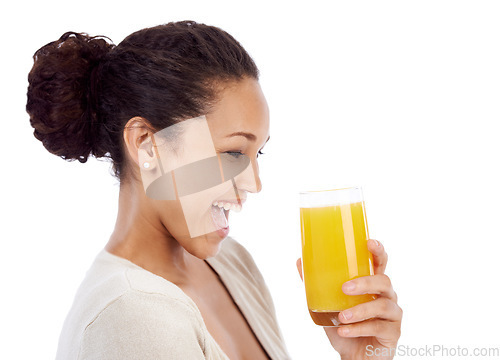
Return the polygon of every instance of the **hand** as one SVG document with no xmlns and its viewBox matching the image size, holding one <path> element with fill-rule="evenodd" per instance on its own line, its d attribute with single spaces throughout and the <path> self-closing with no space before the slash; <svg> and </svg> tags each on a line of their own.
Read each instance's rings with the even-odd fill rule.
<svg viewBox="0 0 500 360">
<path fill-rule="evenodd" d="M 347 295 L 378 294 L 378 298 L 343 311 L 339 315 L 339 319 L 344 325 L 337 328 L 333 327 L 323 327 L 332 345 L 340 354 L 342 359 L 370 359 L 375 360 L 390 359 L 394 357 L 397 343 L 401 332 L 402 310 L 397 303 L 397 296 L 392 287 L 389 277 L 384 274 L 387 263 L 388 256 L 381 243 L 375 240 L 368 240 L 368 248 L 373 255 L 374 265 L 374 275 L 356 278 L 343 284 L 342 289 Z M 302 266 L 300 257 L 297 261 L 297 268 L 302 279 Z M 348 285 L 355 285 L 351 290 Z"/>
</svg>

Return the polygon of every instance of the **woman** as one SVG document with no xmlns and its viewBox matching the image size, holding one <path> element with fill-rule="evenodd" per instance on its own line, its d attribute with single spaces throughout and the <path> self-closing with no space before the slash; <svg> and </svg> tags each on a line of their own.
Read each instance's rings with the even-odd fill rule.
<svg viewBox="0 0 500 360">
<path fill-rule="evenodd" d="M 237 41 L 220 28 L 184 21 L 141 30 L 132 34 L 115 46 L 100 38 L 70 32 L 37 51 L 29 78 L 27 110 L 36 136 L 50 152 L 65 159 L 85 162 L 90 155 L 111 158 L 115 175 L 120 181 L 119 208 L 115 229 L 105 247 L 97 256 L 79 289 L 64 325 L 59 342 L 57 359 L 289 359 L 277 324 L 271 298 L 262 278 L 250 256 L 242 246 L 227 236 L 229 211 L 240 211 L 248 192 L 260 192 L 257 158 L 269 137 L 269 114 L 267 104 L 258 82 L 258 70 L 253 61 Z M 389 280 L 383 273 L 388 258 L 382 246 L 370 241 L 377 275 L 357 280 L 350 294 L 366 292 L 380 294 L 379 299 L 344 312 L 341 320 L 348 325 L 341 328 L 325 328 L 329 339 L 343 358 L 363 358 L 367 345 L 379 350 L 395 348 L 400 332 L 401 312 Z"/>
</svg>

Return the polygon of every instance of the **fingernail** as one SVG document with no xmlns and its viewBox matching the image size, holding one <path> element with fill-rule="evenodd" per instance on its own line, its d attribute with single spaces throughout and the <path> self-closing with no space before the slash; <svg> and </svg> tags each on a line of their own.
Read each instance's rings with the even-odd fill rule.
<svg viewBox="0 0 500 360">
<path fill-rule="evenodd" d="M 341 330 L 343 335 L 345 335 L 349 334 L 349 330 L 350 331 L 348 327 L 342 327 Z"/>
<path fill-rule="evenodd" d="M 350 320 L 352 317 L 352 312 L 348 310 L 346 310 L 342 312 L 342 316 L 343 316 L 345 320 Z"/>
<path fill-rule="evenodd" d="M 375 246 L 379 247 L 380 245 L 379 241 L 372 239 L 374 241 L 375 245 Z"/>
<path fill-rule="evenodd" d="M 345 291 L 349 292 L 353 291 L 355 288 L 355 283 L 351 281 L 350 281 L 348 282 L 347 282 L 343 284 L 343 289 L 345 293 Z"/>
</svg>

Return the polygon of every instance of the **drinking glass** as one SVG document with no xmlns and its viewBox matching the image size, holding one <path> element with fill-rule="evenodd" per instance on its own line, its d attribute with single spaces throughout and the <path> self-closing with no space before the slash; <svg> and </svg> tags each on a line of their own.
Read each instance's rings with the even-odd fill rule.
<svg viewBox="0 0 500 360">
<path fill-rule="evenodd" d="M 347 295 L 342 292 L 342 283 L 356 278 L 373 274 L 373 258 L 367 247 L 368 233 L 363 196 L 361 186 L 341 189 L 322 191 L 300 192 L 300 212 L 301 226 L 303 275 L 309 312 L 313 320 L 317 325 L 326 326 L 340 326 L 338 316 L 341 311 L 359 304 L 375 299 L 375 295 L 370 294 L 358 295 Z"/>
</svg>

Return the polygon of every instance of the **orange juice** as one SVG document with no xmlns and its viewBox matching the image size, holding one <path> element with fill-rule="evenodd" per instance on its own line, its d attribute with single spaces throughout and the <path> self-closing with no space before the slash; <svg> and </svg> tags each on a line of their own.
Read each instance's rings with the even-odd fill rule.
<svg viewBox="0 0 500 360">
<path fill-rule="evenodd" d="M 315 207 L 301 207 L 300 212 L 302 236 L 302 259 L 307 302 L 311 316 L 316 324 L 324 326 L 338 326 L 338 313 L 343 310 L 368 301 L 375 299 L 375 295 L 347 295 L 342 292 L 342 283 L 362 276 L 373 275 L 373 260 L 367 246 L 368 233 L 365 220 L 364 203 L 362 201 L 331 206 Z"/>
</svg>

